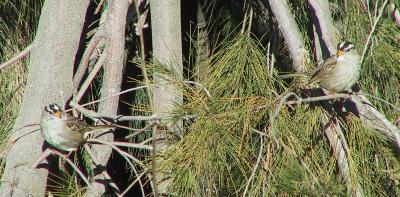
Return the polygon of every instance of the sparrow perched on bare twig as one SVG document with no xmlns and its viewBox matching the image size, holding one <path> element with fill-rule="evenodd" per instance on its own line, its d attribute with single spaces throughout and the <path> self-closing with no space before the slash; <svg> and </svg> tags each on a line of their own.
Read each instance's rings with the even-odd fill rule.
<svg viewBox="0 0 400 197">
<path fill-rule="evenodd" d="M 309 77 L 307 85 L 318 83 L 323 88 L 331 92 L 338 93 L 346 91 L 351 92 L 351 89 L 360 77 L 361 67 L 360 57 L 357 51 L 354 46 L 351 42 L 342 42 L 338 44 L 338 50 L 336 54 L 324 60 L 319 66 L 308 72 L 302 73 L 298 73 L 279 76 L 283 79 L 288 78 L 302 76 Z"/>
<path fill-rule="evenodd" d="M 84 141 L 84 134 L 91 131 L 106 130 L 116 128 L 112 125 L 105 125 L 93 126 L 88 124 L 83 121 L 76 118 L 64 112 L 59 105 L 55 104 L 51 104 L 47 106 L 46 105 L 42 113 L 40 126 L 42 134 L 45 140 L 51 145 L 58 149 L 65 151 L 73 151 L 77 149 Z"/>
</svg>

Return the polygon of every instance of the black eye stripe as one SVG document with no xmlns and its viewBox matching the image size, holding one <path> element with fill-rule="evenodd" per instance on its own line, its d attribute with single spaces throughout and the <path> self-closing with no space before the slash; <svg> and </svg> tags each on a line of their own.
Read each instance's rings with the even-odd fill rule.
<svg viewBox="0 0 400 197">
<path fill-rule="evenodd" d="M 49 106 L 46 106 L 44 107 L 45 111 L 46 111 L 50 113 L 52 113 L 50 109 L 49 110 Z"/>
<path fill-rule="evenodd" d="M 45 108 L 46 111 L 53 114 L 54 113 L 58 111 L 61 111 L 61 109 L 57 104 L 53 103 L 54 104 L 50 104 L 47 106 Z"/>
<path fill-rule="evenodd" d="M 338 44 L 338 47 L 337 45 L 338 50 L 345 51 L 349 51 L 349 50 L 354 48 L 354 45 L 350 42 L 342 42 Z"/>
</svg>

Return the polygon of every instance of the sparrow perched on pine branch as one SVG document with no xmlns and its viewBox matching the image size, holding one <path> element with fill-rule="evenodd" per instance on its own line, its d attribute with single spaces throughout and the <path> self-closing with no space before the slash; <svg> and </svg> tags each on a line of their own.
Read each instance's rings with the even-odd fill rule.
<svg viewBox="0 0 400 197">
<path fill-rule="evenodd" d="M 115 128 L 115 126 L 109 125 L 103 125 L 95 126 L 87 124 L 87 123 L 64 112 L 59 105 L 55 104 L 51 104 L 47 106 L 46 105 L 42 113 L 40 127 L 42 134 L 45 140 L 51 145 L 58 149 L 65 151 L 73 151 L 77 149 L 84 141 L 84 134 L 88 132 L 102 130 L 107 130 Z"/>
<path fill-rule="evenodd" d="M 322 61 L 319 66 L 308 72 L 302 73 L 298 73 L 279 76 L 282 79 L 296 77 L 300 76 L 309 78 L 307 85 L 317 83 L 323 88 L 331 92 L 337 93 L 344 92 L 351 92 L 351 89 L 360 77 L 361 67 L 360 57 L 357 51 L 354 46 L 351 42 L 342 42 L 338 44 L 338 50 L 336 54 Z"/>
</svg>

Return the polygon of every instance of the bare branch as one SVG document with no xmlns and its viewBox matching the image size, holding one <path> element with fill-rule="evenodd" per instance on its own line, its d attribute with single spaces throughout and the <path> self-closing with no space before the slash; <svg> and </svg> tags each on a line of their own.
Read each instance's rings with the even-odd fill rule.
<svg viewBox="0 0 400 197">
<path fill-rule="evenodd" d="M 161 118 L 155 115 L 149 116 L 130 116 L 114 115 L 99 113 L 96 112 L 92 110 L 89 110 L 83 107 L 85 105 L 79 105 L 72 101 L 70 102 L 70 106 L 77 110 L 78 111 L 83 114 L 87 117 L 94 119 L 103 118 L 107 118 L 112 119 L 118 121 L 131 121 L 135 120 L 140 121 L 148 121 L 160 119 Z M 64 111 L 67 112 L 71 111 L 71 109 L 70 109 L 68 110 Z"/>
<path fill-rule="evenodd" d="M 79 66 L 73 80 L 74 82 L 74 86 L 75 90 L 78 89 L 79 84 L 83 77 L 87 69 L 89 62 L 91 56 L 96 47 L 103 38 L 104 37 L 100 35 L 102 34 L 101 32 L 97 32 L 92 38 L 88 45 L 88 46 L 82 58 L 81 64 Z"/>
<path fill-rule="evenodd" d="M 117 142 L 113 141 L 115 142 L 109 142 L 109 144 L 117 146 L 127 147 L 132 148 L 140 149 L 151 150 L 149 151 L 153 150 L 153 147 L 151 146 L 140 144 L 133 143 L 123 142 Z"/>
<path fill-rule="evenodd" d="M 382 5 L 378 15 L 370 32 L 368 36 L 367 41 L 365 44 L 363 52 L 360 60 L 361 64 L 363 64 L 366 54 L 370 45 L 371 39 L 374 34 L 376 30 L 377 25 L 384 12 L 384 10 L 389 1 L 390 0 L 386 0 Z"/>
<path fill-rule="evenodd" d="M 82 107 L 93 104 L 106 100 L 110 99 L 123 94 L 133 91 L 150 87 L 155 85 L 153 84 L 149 86 L 141 86 L 133 88 L 128 89 L 111 95 L 109 96 L 104 97 L 98 100 L 87 103 L 81 105 L 77 105 L 76 103 L 72 102 L 70 104 L 71 107 L 74 107 L 65 111 L 66 112 L 68 112 L 79 107 Z M 77 107 L 71 106 L 75 104 L 76 106 Z"/>
<path fill-rule="evenodd" d="M 293 61 L 293 67 L 297 72 L 301 72 L 305 70 L 305 66 L 309 61 L 309 54 L 305 46 L 304 38 L 300 32 L 295 20 L 295 19 L 290 10 L 286 0 L 269 0 L 270 7 L 278 23 L 279 30 L 280 30 L 288 46 L 291 57 Z"/>
<path fill-rule="evenodd" d="M 109 181 L 109 185 L 113 188 L 114 188 L 116 192 L 120 193 L 120 190 L 117 185 L 113 182 L 111 177 L 109 175 L 106 170 L 102 170 L 102 172 L 101 172 L 103 175 L 105 180 Z M 96 157 L 93 153 L 88 145 L 89 144 L 84 144 L 84 148 L 85 150 L 89 155 L 95 167 L 101 165 Z"/>
<path fill-rule="evenodd" d="M 38 166 L 42 161 L 43 160 L 48 157 L 48 156 L 52 154 L 51 148 L 50 150 L 49 148 L 45 150 L 42 154 L 31 166 L 31 168 L 32 170 L 37 168 Z"/>
<path fill-rule="evenodd" d="M 131 134 L 124 137 L 124 139 L 129 139 L 134 137 L 142 133 L 147 130 L 148 130 L 154 126 L 155 122 L 153 123 L 152 123 L 139 130 L 134 133 Z"/>
<path fill-rule="evenodd" d="M 328 119 L 325 113 L 321 120 L 322 125 L 324 133 L 328 141 L 333 153 L 337 160 L 338 167 L 341 174 L 347 187 L 347 192 L 349 196 L 355 195 L 356 196 L 363 196 L 363 190 L 361 186 L 357 180 L 355 185 L 352 179 L 350 171 L 350 166 L 351 158 L 348 145 L 346 140 L 342 132 L 342 130 L 338 122 L 328 122 Z"/>
<path fill-rule="evenodd" d="M 321 44 L 328 50 L 329 54 L 326 55 L 329 56 L 335 53 L 336 51 L 337 36 L 335 32 L 332 18 L 330 13 L 329 6 L 329 1 L 327 0 L 308 0 L 314 14 L 315 22 L 319 36 L 322 40 Z"/>
<path fill-rule="evenodd" d="M 382 114 L 376 109 L 373 106 L 367 98 L 363 95 L 353 95 L 351 101 L 352 101 L 356 104 L 357 110 L 360 116 L 360 119 L 368 125 L 370 126 L 394 142 L 398 152 L 400 152 L 400 130 L 388 120 L 387 121 L 386 117 Z"/>
<path fill-rule="evenodd" d="M 247 182 L 245 189 L 243 193 L 243 197 L 245 197 L 252 181 L 253 181 L 255 175 L 259 165 L 261 161 L 262 156 L 264 148 L 264 141 L 265 135 L 262 135 L 260 134 L 260 145 L 259 152 L 255 166 L 253 168 L 252 174 L 250 176 Z M 257 133 L 262 133 L 263 132 L 259 132 Z M 251 130 L 256 130 L 254 129 L 253 129 Z"/>
<path fill-rule="evenodd" d="M 287 101 L 283 103 L 287 105 L 299 104 L 306 103 L 315 102 L 319 101 L 332 100 L 340 98 L 347 99 L 351 98 L 350 95 L 351 94 L 346 94 L 342 93 L 344 94 L 336 94 L 323 96 L 315 97 L 306 98 L 304 99 L 297 96 L 295 101 Z"/>
<path fill-rule="evenodd" d="M 32 50 L 34 46 L 34 43 L 28 46 L 22 51 L 18 54 L 6 62 L 2 64 L 0 64 L 0 70 L 1 70 L 15 62 L 27 56 Z"/>
<path fill-rule="evenodd" d="M 106 58 L 106 52 L 103 52 L 100 56 L 98 60 L 91 71 L 86 79 L 80 88 L 78 92 L 74 98 L 74 101 L 78 103 L 81 99 L 89 86 L 92 82 L 95 77 L 101 68 Z"/>
</svg>

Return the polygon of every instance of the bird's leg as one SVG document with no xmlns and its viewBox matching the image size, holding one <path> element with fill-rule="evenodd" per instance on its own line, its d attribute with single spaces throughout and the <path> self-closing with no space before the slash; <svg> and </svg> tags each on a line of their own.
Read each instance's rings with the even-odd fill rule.
<svg viewBox="0 0 400 197">
<path fill-rule="evenodd" d="M 69 151 L 71 152 L 65 153 L 58 152 L 62 154 L 64 158 L 61 158 L 60 156 L 59 161 L 59 169 L 65 173 L 68 175 L 66 176 L 70 176 L 70 174 L 65 166 L 66 166 L 66 158 L 69 158 L 71 156 L 72 152 L 73 151 Z"/>
</svg>

